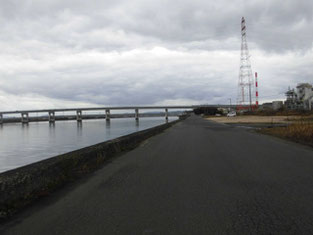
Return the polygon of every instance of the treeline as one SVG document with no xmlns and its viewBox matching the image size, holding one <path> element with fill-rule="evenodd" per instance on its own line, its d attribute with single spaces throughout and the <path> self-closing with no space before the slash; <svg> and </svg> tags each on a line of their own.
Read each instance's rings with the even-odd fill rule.
<svg viewBox="0 0 313 235">
<path fill-rule="evenodd" d="M 196 115 L 202 115 L 200 114 L 207 115 L 212 115 L 221 114 L 223 113 L 216 108 L 210 107 L 200 107 L 198 108 L 197 108 L 193 110 Z"/>
</svg>

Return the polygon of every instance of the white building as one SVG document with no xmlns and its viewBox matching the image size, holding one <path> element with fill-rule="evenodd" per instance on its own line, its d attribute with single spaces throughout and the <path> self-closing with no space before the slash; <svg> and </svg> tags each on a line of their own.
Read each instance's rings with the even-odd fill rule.
<svg viewBox="0 0 313 235">
<path fill-rule="evenodd" d="M 301 83 L 297 85 L 296 89 L 288 90 L 286 93 L 287 99 L 285 102 L 286 108 L 291 109 L 293 109 L 312 110 L 313 102 L 313 90 L 312 85 L 311 85 L 307 83 Z"/>
</svg>

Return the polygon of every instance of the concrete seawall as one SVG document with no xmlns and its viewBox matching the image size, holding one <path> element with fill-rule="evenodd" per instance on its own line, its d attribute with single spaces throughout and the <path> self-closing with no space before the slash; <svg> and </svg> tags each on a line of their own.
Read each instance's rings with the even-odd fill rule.
<svg viewBox="0 0 313 235">
<path fill-rule="evenodd" d="M 29 204 L 40 197 L 48 195 L 61 186 L 101 167 L 105 161 L 119 154 L 119 153 L 133 149 L 139 145 L 142 141 L 159 133 L 170 127 L 181 120 L 171 122 L 145 130 L 131 134 L 101 143 L 57 156 L 38 162 L 12 170 L 0 174 L 0 220 L 6 219 L 23 207 Z"/>
</svg>

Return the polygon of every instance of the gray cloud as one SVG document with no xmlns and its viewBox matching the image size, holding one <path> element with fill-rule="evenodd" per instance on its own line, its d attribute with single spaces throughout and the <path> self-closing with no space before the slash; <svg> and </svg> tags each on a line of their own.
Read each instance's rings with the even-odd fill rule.
<svg viewBox="0 0 313 235">
<path fill-rule="evenodd" d="M 131 44 L 135 47 L 140 43 L 147 44 L 155 42 L 162 42 L 166 44 L 172 44 L 189 43 L 210 40 L 222 41 L 232 38 L 239 38 L 240 22 L 241 15 L 247 18 L 249 39 L 264 50 L 287 50 L 307 48 L 312 48 L 313 12 L 313 2 L 305 0 L 275 0 L 232 1 L 204 2 L 199 0 L 191 1 L 184 0 L 178 1 L 146 1 L 142 0 L 130 1 L 67 1 L 47 0 L 41 1 L 2 1 L 1 14 L 4 24 L 8 26 L 10 31 L 23 38 L 41 39 L 50 42 L 59 43 L 63 46 L 81 47 L 92 48 L 115 49 L 118 45 L 123 46 Z M 108 31 L 116 37 L 110 38 L 112 42 L 106 41 L 107 37 L 102 41 L 97 41 L 98 38 L 105 35 Z M 136 38 L 134 42 L 127 40 L 129 35 Z M 8 33 L 8 37 L 13 36 Z"/>
<path fill-rule="evenodd" d="M 228 98 L 236 99 L 239 64 L 240 32 L 240 20 L 243 15 L 247 18 L 248 40 L 252 55 L 251 59 L 253 69 L 257 70 L 262 78 L 260 92 L 263 97 L 283 98 L 283 90 L 300 82 L 312 82 L 313 72 L 311 68 L 313 56 L 313 2 L 305 0 L 267 0 L 206 2 L 198 0 L 192 1 L 183 0 L 177 1 L 148 1 L 144 0 L 124 1 L 82 1 L 40 0 L 10 1 L 3 0 L 0 4 L 0 97 L 11 96 L 21 100 L 19 107 L 10 107 L 13 109 L 31 106 L 32 97 L 42 97 L 57 106 L 68 100 L 68 105 L 83 104 L 107 105 L 138 104 L 153 104 L 177 102 L 204 103 L 226 103 Z M 11 106 L 0 104 L 0 110 Z M 27 98 L 27 104 L 22 100 Z"/>
</svg>

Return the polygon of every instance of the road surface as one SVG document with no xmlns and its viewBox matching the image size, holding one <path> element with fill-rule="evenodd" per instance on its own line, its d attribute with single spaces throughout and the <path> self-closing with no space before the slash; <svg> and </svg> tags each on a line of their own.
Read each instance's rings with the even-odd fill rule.
<svg viewBox="0 0 313 235">
<path fill-rule="evenodd" d="M 193 116 L 143 143 L 140 147 L 117 158 L 84 180 L 42 200 L 26 210 L 10 222 L 1 226 L 0 234 L 76 234 L 180 234 L 313 234 L 313 149 L 249 131 L 243 128 L 233 127 L 216 123 Z"/>
</svg>

